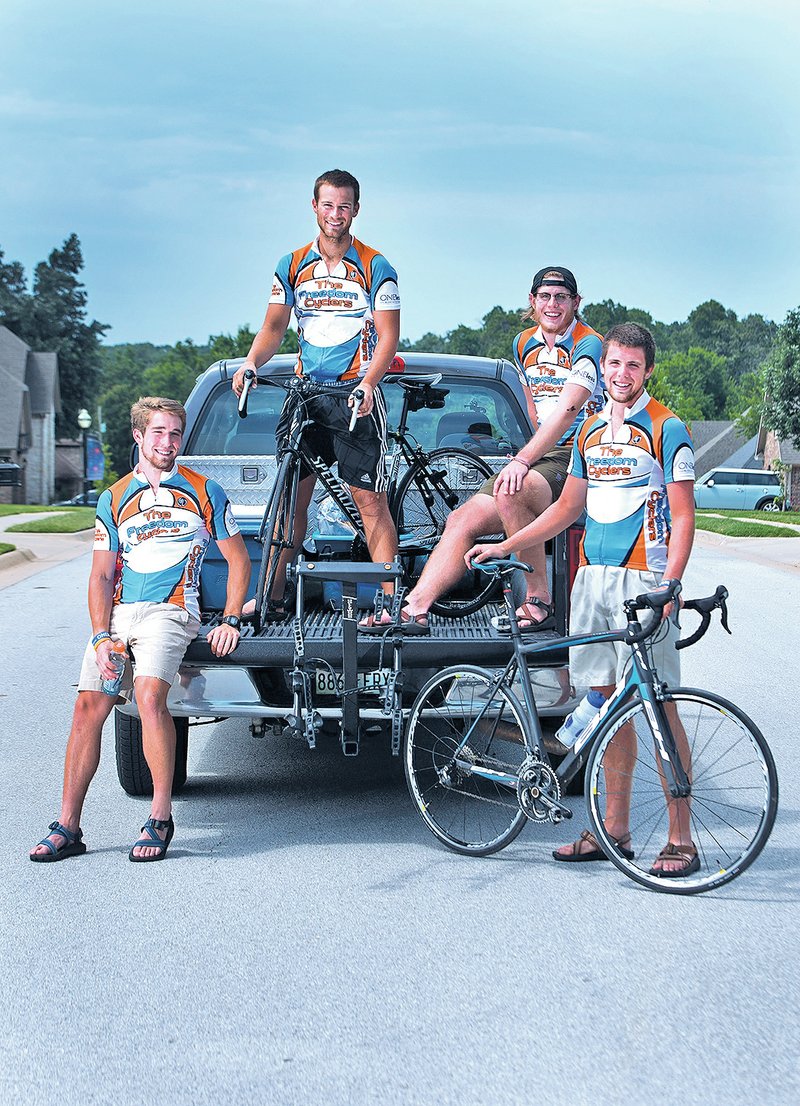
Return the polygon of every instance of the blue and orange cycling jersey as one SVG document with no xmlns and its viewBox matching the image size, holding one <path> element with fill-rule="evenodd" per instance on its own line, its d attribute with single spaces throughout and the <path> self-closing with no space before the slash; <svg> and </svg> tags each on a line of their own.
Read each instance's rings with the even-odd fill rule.
<svg viewBox="0 0 800 1106">
<path fill-rule="evenodd" d="M 646 571 L 664 572 L 671 525 L 666 485 L 682 481 L 694 481 L 694 455 L 690 434 L 684 423 L 668 409 L 644 392 L 630 409 L 626 410 L 623 423 L 617 435 L 612 434 L 610 405 L 583 426 L 574 442 L 570 470 L 571 475 L 588 481 L 585 530 L 581 545 L 581 564 L 617 566 Z"/>
<path fill-rule="evenodd" d="M 103 492 L 98 501 L 94 545 L 94 550 L 117 552 L 114 603 L 152 602 L 175 604 L 199 620 L 199 590 L 200 568 L 210 539 L 223 540 L 240 532 L 225 493 L 218 483 L 178 464 L 162 481 L 155 493 L 145 477 L 133 472 Z"/>
<path fill-rule="evenodd" d="M 321 382 L 349 381 L 363 375 L 368 369 L 377 339 L 373 318 L 374 311 L 399 310 L 400 302 L 396 271 L 380 253 L 353 238 L 351 245 L 341 262 L 331 272 L 319 251 L 317 240 L 281 258 L 276 269 L 269 303 L 293 306 L 297 320 L 299 342 L 298 373 Z"/>
<path fill-rule="evenodd" d="M 571 425 L 558 441 L 559 446 L 569 445 L 586 418 L 602 409 L 604 402 L 604 394 L 600 366 L 602 340 L 600 334 L 576 318 L 565 334 L 557 337 L 552 349 L 548 348 L 540 327 L 529 328 L 517 335 L 513 344 L 513 356 L 524 384 L 530 391 L 540 425 L 553 413 L 565 384 L 576 383 L 589 392 L 586 402 Z"/>
</svg>

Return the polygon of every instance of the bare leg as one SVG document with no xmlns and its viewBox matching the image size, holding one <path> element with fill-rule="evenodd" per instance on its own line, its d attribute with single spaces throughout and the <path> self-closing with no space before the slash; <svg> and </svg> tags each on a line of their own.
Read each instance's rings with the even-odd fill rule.
<svg viewBox="0 0 800 1106">
<path fill-rule="evenodd" d="M 627 723 L 619 728 L 606 750 L 603 763 L 605 782 L 606 804 L 604 824 L 610 836 L 624 843 L 629 834 L 629 819 L 633 773 L 637 752 L 637 736 L 633 724 Z M 675 799 L 670 795 L 659 759 L 658 768 L 668 808 L 669 826 L 669 841 L 676 845 L 691 845 L 690 818 L 690 802 L 684 799 Z M 689 745 L 674 702 L 665 706 L 684 768 L 690 764 Z M 679 857 L 656 862 L 665 871 L 681 871 L 687 864 Z M 578 852 L 589 852 L 593 847 L 591 842 L 580 841 Z M 613 686 L 596 688 L 608 698 L 613 692 Z M 567 845 L 557 851 L 566 855 L 572 852 L 573 845 Z"/>
<path fill-rule="evenodd" d="M 669 824 L 669 842 L 679 846 L 692 846 L 691 827 L 691 808 L 689 799 L 676 799 L 670 795 L 667 781 L 662 769 L 660 758 L 658 758 L 658 768 L 667 804 Z M 691 780 L 691 759 L 689 743 L 675 703 L 665 703 L 665 708 L 684 770 Z M 666 872 L 679 871 L 686 867 L 686 863 L 679 856 L 674 859 L 658 860 L 655 866 Z"/>
<path fill-rule="evenodd" d="M 143 752 L 153 780 L 153 797 L 150 816 L 159 820 L 167 821 L 171 814 L 171 790 L 174 771 L 176 738 L 174 722 L 167 709 L 168 683 L 157 678 L 141 676 L 135 680 L 136 700 L 142 724 L 142 736 Z M 145 857 L 156 856 L 160 851 L 156 846 L 134 848 L 134 855 Z M 166 836 L 166 830 L 156 831 L 163 840 Z"/>
<path fill-rule="evenodd" d="M 495 503 L 505 531 L 510 536 L 530 523 L 552 504 L 552 491 L 546 480 L 537 472 L 531 470 L 525 478 L 522 489 L 513 495 L 499 494 L 495 496 Z M 533 573 L 524 573 L 527 596 L 535 596 L 548 603 L 552 600 L 546 569 L 546 558 L 544 544 L 524 548 L 519 555 L 521 560 L 530 564 L 533 569 Z M 547 616 L 540 612 L 541 617 L 535 617 L 531 621 L 541 621 Z"/>
<path fill-rule="evenodd" d="M 448 516 L 442 537 L 431 553 L 416 586 L 409 593 L 406 600 L 406 609 L 410 615 L 426 614 L 436 600 L 456 585 L 464 573 L 464 556 L 481 536 L 497 533 L 502 529 L 501 520 L 493 496 L 479 492 Z"/>
<path fill-rule="evenodd" d="M 606 800 L 604 823 L 610 835 L 625 845 L 629 832 L 629 819 L 632 769 L 636 754 L 636 733 L 632 724 L 626 724 L 617 731 L 604 756 L 604 765 Z M 596 848 L 592 841 L 580 840 L 574 844 L 564 845 L 556 851 L 567 858 L 576 850 L 578 855 L 591 852 Z M 614 684 L 593 688 L 608 698 L 614 692 Z"/>
<path fill-rule="evenodd" d="M 379 493 L 350 486 L 350 491 L 360 514 L 371 560 L 378 563 L 393 561 L 397 554 L 398 544 L 396 529 L 389 510 L 386 492 Z M 393 593 L 393 585 L 391 581 L 387 581 L 382 584 L 383 591 L 390 597 Z"/>
<path fill-rule="evenodd" d="M 73 833 L 79 829 L 83 804 L 90 784 L 99 765 L 102 727 L 117 701 L 116 697 L 93 691 L 80 691 L 78 695 L 73 714 L 72 724 L 66 750 L 61 811 L 57 820 Z M 62 835 L 52 832 L 49 837 L 57 849 L 67 842 Z M 43 854 L 49 851 L 46 847 L 37 845 L 30 854 Z"/>
</svg>

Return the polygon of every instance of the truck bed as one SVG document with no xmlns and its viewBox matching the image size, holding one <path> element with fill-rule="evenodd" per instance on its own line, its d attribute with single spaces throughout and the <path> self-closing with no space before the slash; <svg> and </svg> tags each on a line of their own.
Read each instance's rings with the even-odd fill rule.
<svg viewBox="0 0 800 1106">
<path fill-rule="evenodd" d="M 502 603 L 490 603 L 474 614 L 452 619 L 431 615 L 429 636 L 403 636 L 402 657 L 404 668 L 441 668 L 447 665 L 465 662 L 497 667 L 505 664 L 511 653 L 510 638 L 496 629 L 490 621 L 504 611 Z M 233 653 L 223 658 L 214 657 L 205 639 L 206 633 L 219 623 L 220 613 L 206 615 L 199 635 L 189 647 L 183 663 L 202 667 L 291 668 L 295 651 L 294 620 L 290 618 L 265 625 L 257 633 L 251 624 L 244 623 L 239 645 Z M 320 658 L 335 668 L 341 666 L 342 650 L 342 616 L 340 611 L 312 610 L 306 613 L 303 627 L 306 658 Z M 359 669 L 369 670 L 380 667 L 383 653 L 384 664 L 391 663 L 392 648 L 388 637 L 358 634 L 357 659 Z M 551 657 L 537 659 L 537 667 L 558 667 L 566 662 L 566 654 L 562 650 Z M 556 631 L 543 631 L 535 635 L 537 642 L 558 637 Z"/>
</svg>

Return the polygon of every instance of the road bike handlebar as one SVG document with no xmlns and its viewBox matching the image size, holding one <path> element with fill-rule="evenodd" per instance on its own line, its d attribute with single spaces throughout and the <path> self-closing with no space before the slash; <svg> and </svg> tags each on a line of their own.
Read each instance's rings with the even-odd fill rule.
<svg viewBox="0 0 800 1106">
<path fill-rule="evenodd" d="M 629 617 L 628 640 L 639 641 L 649 637 L 656 630 L 662 619 L 664 607 L 674 601 L 673 611 L 669 616 L 678 626 L 678 616 L 681 611 L 694 610 L 701 614 L 701 623 L 691 635 L 676 642 L 676 649 L 684 649 L 700 640 L 710 627 L 711 615 L 715 609 L 719 608 L 721 612 L 721 623 L 727 633 L 731 633 L 728 623 L 727 606 L 728 590 L 720 584 L 712 596 L 684 601 L 681 607 L 676 601 L 681 591 L 680 581 L 669 581 L 664 588 L 638 596 L 634 599 L 625 602 L 624 607 Z M 652 609 L 653 617 L 640 627 L 633 627 L 631 623 L 635 610 Z"/>
<path fill-rule="evenodd" d="M 729 593 L 723 585 L 719 585 L 712 596 L 685 601 L 680 607 L 677 601 L 682 589 L 681 581 L 669 580 L 663 587 L 651 592 L 641 594 L 624 602 L 624 609 L 628 617 L 626 640 L 636 643 L 652 636 L 662 621 L 664 608 L 671 603 L 675 605 L 669 617 L 675 621 L 676 625 L 679 611 L 695 610 L 701 614 L 701 625 L 690 635 L 676 643 L 676 649 L 684 649 L 700 640 L 708 630 L 714 609 L 720 608 L 722 627 L 730 634 L 726 603 Z M 497 575 L 504 575 L 516 570 L 532 572 L 531 566 L 512 558 L 492 558 L 482 562 L 472 561 L 470 566 L 480 571 Z M 637 624 L 636 611 L 652 610 L 652 617 L 642 624 Z"/>
<path fill-rule="evenodd" d="M 242 392 L 239 398 L 238 407 L 238 414 L 240 418 L 246 418 L 249 392 L 256 378 L 256 373 L 251 369 L 246 369 L 244 375 L 244 382 Z"/>
<path fill-rule="evenodd" d="M 351 393 L 354 399 L 349 427 L 349 432 L 353 431 L 356 425 L 359 409 L 364 398 L 365 394 L 363 390 L 358 388 Z"/>
<path fill-rule="evenodd" d="M 721 624 L 727 633 L 732 633 L 729 627 L 726 601 L 729 594 L 727 590 L 723 585 L 719 585 L 713 595 L 702 599 L 689 600 L 684 603 L 683 610 L 694 610 L 699 612 L 701 616 L 701 623 L 693 634 L 677 643 L 676 648 L 681 649 L 685 648 L 699 640 L 706 632 L 710 624 L 711 615 L 716 608 L 720 608 L 721 616 Z"/>
</svg>

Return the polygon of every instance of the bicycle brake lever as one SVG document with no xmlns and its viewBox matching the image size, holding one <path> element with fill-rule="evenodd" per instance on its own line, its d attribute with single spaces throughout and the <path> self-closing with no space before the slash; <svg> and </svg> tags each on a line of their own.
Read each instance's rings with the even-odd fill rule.
<svg viewBox="0 0 800 1106">
<path fill-rule="evenodd" d="M 730 634 L 732 634 L 728 624 L 728 617 L 727 606 L 725 597 L 721 597 L 719 603 L 721 615 L 721 623 L 723 628 Z"/>
</svg>

